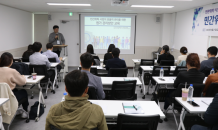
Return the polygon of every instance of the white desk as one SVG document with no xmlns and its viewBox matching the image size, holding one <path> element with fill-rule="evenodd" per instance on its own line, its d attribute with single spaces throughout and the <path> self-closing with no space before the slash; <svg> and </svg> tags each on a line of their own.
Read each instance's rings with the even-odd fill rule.
<svg viewBox="0 0 218 130">
<path fill-rule="evenodd" d="M 91 68 L 97 68 L 97 70 L 106 70 L 106 68 L 104 68 L 101 66 L 91 66 Z M 82 65 L 78 66 L 81 67 L 81 66 Z M 79 71 L 79 68 L 78 69 Z"/>
<path fill-rule="evenodd" d="M 0 98 L 0 107 L 5 103 L 10 100 L 8 99 L 10 98 Z M 0 114 L 0 129 L 3 130 L 4 130 L 3 121 L 1 114 L 1 111 Z"/>
<path fill-rule="evenodd" d="M 182 128 L 184 130 L 185 130 L 185 128 L 183 122 L 184 119 L 187 112 L 191 113 L 192 114 L 198 114 L 205 113 L 208 107 L 209 106 L 201 101 L 204 100 L 211 100 L 212 103 L 213 98 L 193 98 L 195 103 L 196 103 L 200 106 L 198 107 L 194 107 L 191 105 L 186 102 L 188 101 L 183 101 L 181 97 L 176 97 L 176 101 L 182 105 L 183 107 L 180 117 L 180 121 L 178 129 L 179 130 Z"/>
<path fill-rule="evenodd" d="M 156 115 L 156 114 L 160 115 L 161 118 L 165 118 L 165 116 L 158 105 L 154 102 L 156 101 L 129 101 L 107 100 L 90 100 L 90 102 L 95 103 L 96 103 L 103 108 L 104 114 L 106 118 L 107 121 L 111 119 L 111 118 L 117 118 L 119 113 L 125 114 L 122 103 L 124 102 L 137 103 L 135 102 L 140 103 L 140 104 L 144 111 L 144 114 L 130 114 L 132 115 L 143 116 Z M 117 119 L 113 119 L 115 120 Z M 107 110 L 104 110 L 105 109 Z"/>
</svg>

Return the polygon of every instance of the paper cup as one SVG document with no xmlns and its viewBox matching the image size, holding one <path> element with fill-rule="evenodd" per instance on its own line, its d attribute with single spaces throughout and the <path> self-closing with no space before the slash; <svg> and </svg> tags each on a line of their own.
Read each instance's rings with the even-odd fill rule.
<svg viewBox="0 0 218 130">
<path fill-rule="evenodd" d="M 183 88 L 182 89 L 182 99 L 183 101 L 187 101 L 187 100 L 189 89 Z"/>
<path fill-rule="evenodd" d="M 37 73 L 32 73 L 32 76 L 33 80 L 36 80 Z"/>
</svg>

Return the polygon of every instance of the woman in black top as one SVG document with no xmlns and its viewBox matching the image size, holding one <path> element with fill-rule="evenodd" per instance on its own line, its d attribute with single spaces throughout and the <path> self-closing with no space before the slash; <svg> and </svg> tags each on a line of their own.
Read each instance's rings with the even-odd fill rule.
<svg viewBox="0 0 218 130">
<path fill-rule="evenodd" d="M 110 44 L 108 48 L 107 52 L 104 56 L 104 61 L 103 62 L 106 66 L 107 60 L 108 60 L 113 58 L 112 54 L 112 50 L 116 47 L 115 46 L 114 44 Z"/>
<path fill-rule="evenodd" d="M 32 49 L 32 45 L 29 45 L 28 48 L 28 50 L 23 53 L 22 57 L 23 59 L 27 59 L 28 61 L 30 54 L 31 56 L 34 52 Z"/>
<path fill-rule="evenodd" d="M 89 44 L 87 47 L 87 53 L 90 53 L 93 57 L 94 58 L 93 61 L 93 65 L 100 65 L 100 60 L 98 56 L 94 53 L 94 49 L 92 44 Z M 98 63 L 95 62 L 94 59 L 97 59 L 98 61 Z"/>
<path fill-rule="evenodd" d="M 169 46 L 168 45 L 164 45 L 161 52 L 160 53 L 159 57 L 158 58 L 157 63 L 159 63 L 160 65 L 161 60 L 173 60 L 174 62 L 174 56 L 170 54 L 169 50 Z"/>
</svg>

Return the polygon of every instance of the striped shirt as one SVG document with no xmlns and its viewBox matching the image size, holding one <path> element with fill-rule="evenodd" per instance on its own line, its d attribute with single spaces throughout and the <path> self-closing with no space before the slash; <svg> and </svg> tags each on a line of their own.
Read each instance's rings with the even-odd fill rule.
<svg viewBox="0 0 218 130">
<path fill-rule="evenodd" d="M 55 58 L 57 63 L 60 63 L 60 61 L 57 54 L 51 51 L 52 50 L 48 50 L 42 54 L 45 55 L 49 58 Z"/>
<path fill-rule="evenodd" d="M 35 65 L 45 65 L 49 68 L 51 65 L 47 57 L 48 56 L 43 55 L 39 52 L 36 52 L 32 54 L 29 58 L 30 64 Z"/>
</svg>

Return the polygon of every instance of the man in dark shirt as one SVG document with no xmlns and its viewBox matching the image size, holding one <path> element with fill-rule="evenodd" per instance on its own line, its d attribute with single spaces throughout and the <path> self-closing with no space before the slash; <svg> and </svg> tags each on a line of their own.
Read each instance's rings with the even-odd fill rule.
<svg viewBox="0 0 218 130">
<path fill-rule="evenodd" d="M 205 60 L 201 62 L 200 70 L 202 73 L 205 69 L 209 68 L 207 69 L 212 69 L 213 67 L 213 61 L 215 60 L 217 53 L 218 49 L 216 48 L 218 47 L 212 46 L 208 48 L 207 52 L 208 58 L 208 60 Z"/>
<path fill-rule="evenodd" d="M 110 68 L 126 68 L 127 67 L 125 61 L 120 59 L 119 60 L 120 50 L 118 48 L 114 48 L 112 51 L 112 54 L 114 58 L 113 59 L 109 59 L 107 62 L 106 66 L 106 70 L 110 70 Z"/>
<path fill-rule="evenodd" d="M 209 126 L 209 128 L 202 126 L 198 125 L 194 125 L 191 129 L 192 130 L 218 130 L 218 111 L 217 113 L 218 107 L 218 94 L 216 94 L 212 102 L 207 109 L 207 110 L 204 115 L 204 120 Z"/>
</svg>

